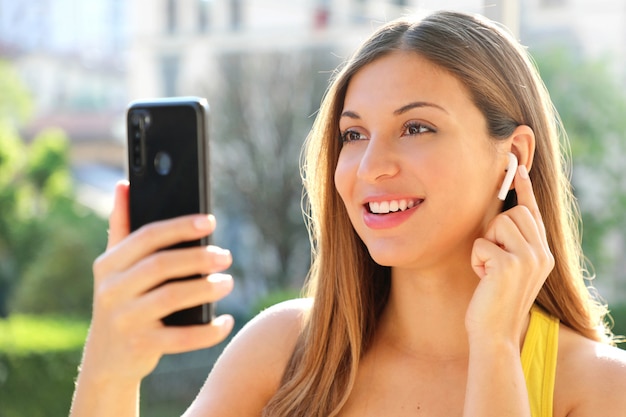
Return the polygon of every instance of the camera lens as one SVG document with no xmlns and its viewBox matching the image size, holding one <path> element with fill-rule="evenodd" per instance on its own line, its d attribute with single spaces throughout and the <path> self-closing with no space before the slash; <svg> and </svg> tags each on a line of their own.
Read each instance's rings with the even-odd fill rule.
<svg viewBox="0 0 626 417">
<path fill-rule="evenodd" d="M 156 154 L 154 162 L 155 169 L 159 174 L 164 176 L 169 174 L 171 170 L 172 165 L 172 161 L 170 155 L 166 152 L 161 151 Z"/>
<path fill-rule="evenodd" d="M 137 127 L 142 130 L 148 129 L 151 123 L 151 118 L 150 114 L 147 110 L 141 109 L 136 109 L 131 112 L 130 117 L 130 122 L 133 127 Z"/>
<path fill-rule="evenodd" d="M 131 124 L 136 127 L 140 125 L 141 119 L 141 115 L 135 112 L 136 113 L 131 114 Z"/>
</svg>

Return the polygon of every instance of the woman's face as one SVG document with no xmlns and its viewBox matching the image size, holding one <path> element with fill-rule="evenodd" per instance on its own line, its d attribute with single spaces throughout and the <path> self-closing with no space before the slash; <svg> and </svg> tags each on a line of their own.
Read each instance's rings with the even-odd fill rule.
<svg viewBox="0 0 626 417">
<path fill-rule="evenodd" d="M 482 235 L 488 223 L 502 208 L 497 196 L 508 160 L 504 142 L 497 143 L 489 138 L 485 119 L 471 100 L 464 86 L 454 77 L 417 54 L 410 52 L 394 52 L 365 66 L 352 77 L 348 87 L 340 120 L 340 127 L 343 143 L 335 173 L 335 184 L 355 229 L 368 248 L 373 259 L 381 265 L 426 268 L 453 266 L 457 262 L 469 263 L 473 241 Z"/>
</svg>

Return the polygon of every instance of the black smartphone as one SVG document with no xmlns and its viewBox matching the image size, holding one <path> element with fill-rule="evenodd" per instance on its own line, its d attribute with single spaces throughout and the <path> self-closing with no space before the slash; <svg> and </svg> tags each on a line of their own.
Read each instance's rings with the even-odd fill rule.
<svg viewBox="0 0 626 417">
<path fill-rule="evenodd" d="M 133 231 L 148 223 L 189 214 L 210 213 L 209 151 L 209 108 L 206 99 L 195 97 L 177 97 L 132 101 L 127 110 L 127 142 L 129 193 L 130 226 Z M 214 315 L 214 304 L 204 304 L 176 312 L 161 319 L 165 325 L 178 326 L 210 323 Z M 199 240 L 185 242 L 166 249 L 190 247 L 197 245 L 207 246 L 210 242 L 210 237 Z M 201 275 L 186 277 L 174 277 L 170 280 L 178 280 L 199 279 Z"/>
</svg>

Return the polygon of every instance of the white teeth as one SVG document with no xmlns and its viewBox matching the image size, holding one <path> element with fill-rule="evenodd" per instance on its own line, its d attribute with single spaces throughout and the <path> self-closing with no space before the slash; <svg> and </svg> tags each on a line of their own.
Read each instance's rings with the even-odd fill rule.
<svg viewBox="0 0 626 417">
<path fill-rule="evenodd" d="M 370 202 L 369 207 L 370 211 L 375 214 L 386 214 L 391 212 L 404 211 L 413 207 L 417 204 L 414 200 L 409 200 L 403 199 L 401 200 L 394 200 L 378 202 Z"/>
</svg>

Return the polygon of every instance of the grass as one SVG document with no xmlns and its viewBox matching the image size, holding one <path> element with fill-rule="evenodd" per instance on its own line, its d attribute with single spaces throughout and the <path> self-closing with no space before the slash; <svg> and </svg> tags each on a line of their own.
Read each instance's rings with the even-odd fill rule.
<svg viewBox="0 0 626 417">
<path fill-rule="evenodd" d="M 0 351 L 26 353 L 30 352 L 51 351 L 74 349 L 83 345 L 88 331 L 88 321 L 63 317 L 45 316 L 13 315 L 6 319 L 0 319 Z"/>
</svg>

